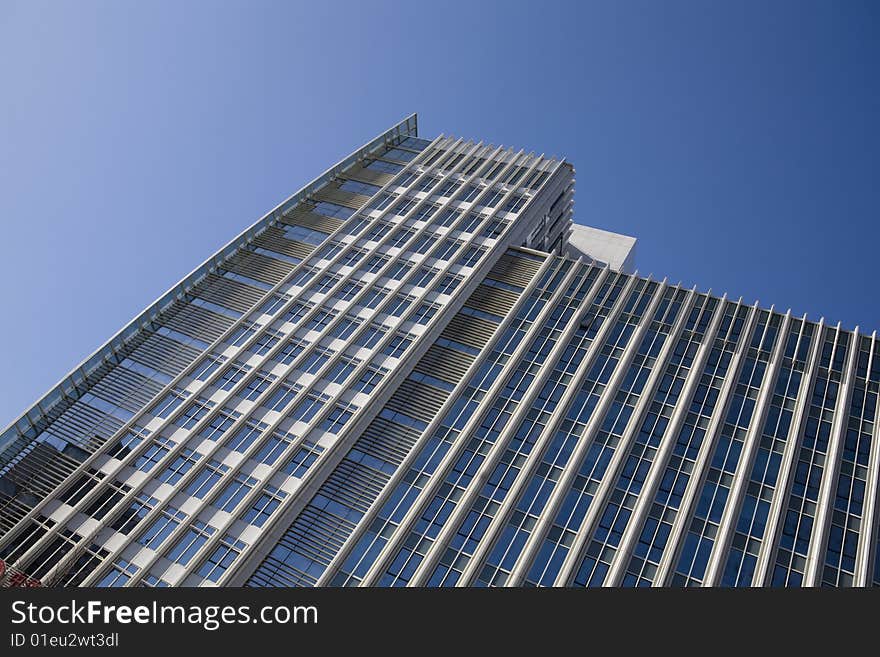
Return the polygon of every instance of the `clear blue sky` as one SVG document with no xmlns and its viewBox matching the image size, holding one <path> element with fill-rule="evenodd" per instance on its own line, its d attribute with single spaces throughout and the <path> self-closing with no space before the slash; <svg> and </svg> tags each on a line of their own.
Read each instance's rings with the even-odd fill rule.
<svg viewBox="0 0 880 657">
<path fill-rule="evenodd" d="M 576 220 L 638 237 L 639 271 L 796 312 L 870 330 L 880 327 L 877 276 L 880 139 L 880 4 L 873 2 L 744 1 L 484 2 L 115 2 L 0 0 L 0 220 L 2 224 L 0 355 L 0 426 L 8 422 L 166 289 L 268 209 L 357 146 L 415 110 L 423 135 L 453 134 L 567 157 L 577 168 Z"/>
</svg>

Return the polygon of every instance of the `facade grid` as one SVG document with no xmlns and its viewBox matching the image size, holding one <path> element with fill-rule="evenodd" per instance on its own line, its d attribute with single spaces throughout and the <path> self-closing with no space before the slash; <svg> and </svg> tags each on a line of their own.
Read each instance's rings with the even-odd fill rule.
<svg viewBox="0 0 880 657">
<path fill-rule="evenodd" d="M 880 343 L 871 336 L 641 276 L 629 270 L 634 239 L 581 231 L 573 247 L 574 168 L 562 159 L 450 137 L 420 138 L 414 114 L 357 150 L 257 221 L 138 316 L 0 434 L 0 585 L 21 586 L 880 586 L 880 526 L 878 522 Z"/>
</svg>

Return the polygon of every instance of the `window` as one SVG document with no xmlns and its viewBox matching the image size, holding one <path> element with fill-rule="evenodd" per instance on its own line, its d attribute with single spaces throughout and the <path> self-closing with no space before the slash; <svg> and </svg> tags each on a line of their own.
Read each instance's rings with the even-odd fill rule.
<svg viewBox="0 0 880 657">
<path fill-rule="evenodd" d="M 107 574 L 101 579 L 95 583 L 95 587 L 121 587 L 125 585 L 138 570 L 137 566 L 123 559 L 119 559 L 113 565 Z"/>
<path fill-rule="evenodd" d="M 344 358 L 337 361 L 330 369 L 325 376 L 328 381 L 341 384 L 353 373 L 360 361 L 357 359 L 346 359 Z"/>
<path fill-rule="evenodd" d="M 122 460 L 138 446 L 149 433 L 143 428 L 135 425 L 125 434 L 117 440 L 113 447 L 108 450 L 108 456 Z"/>
<path fill-rule="evenodd" d="M 269 399 L 264 404 L 267 409 L 280 412 L 292 401 L 301 388 L 298 384 L 292 383 L 288 381 L 284 381 L 275 391 Z"/>
<path fill-rule="evenodd" d="M 216 382 L 220 389 L 227 391 L 231 390 L 243 377 L 251 368 L 247 365 L 235 362 L 229 365 Z"/>
<path fill-rule="evenodd" d="M 247 546 L 244 542 L 231 535 L 228 534 L 223 536 L 218 546 L 197 572 L 200 576 L 216 583 L 234 561 Z"/>
<path fill-rule="evenodd" d="M 516 194 L 507 201 L 503 207 L 503 211 L 508 212 L 517 212 L 523 207 L 527 200 L 527 198 L 520 194 Z"/>
<path fill-rule="evenodd" d="M 240 393 L 246 400 L 253 401 L 257 399 L 270 385 L 277 377 L 265 371 L 260 371 L 253 376 L 248 382 L 244 389 Z"/>
<path fill-rule="evenodd" d="M 385 173 L 394 174 L 398 173 L 403 169 L 402 165 L 392 163 L 379 160 L 367 160 L 364 168 L 374 171 Z"/>
<path fill-rule="evenodd" d="M 216 530 L 211 526 L 199 520 L 193 522 L 184 534 L 172 548 L 167 555 L 169 559 L 183 566 L 187 565 L 192 558 Z"/>
<path fill-rule="evenodd" d="M 175 508 L 170 506 L 161 510 L 159 516 L 139 538 L 137 542 L 141 545 L 155 550 L 167 539 L 186 517 L 186 514 Z"/>
<path fill-rule="evenodd" d="M 428 235 L 423 235 L 416 240 L 410 247 L 413 253 L 426 254 L 433 244 L 437 241 L 438 237 L 435 235 L 430 234 Z"/>
<path fill-rule="evenodd" d="M 258 527 L 262 527 L 266 521 L 278 507 L 286 496 L 285 492 L 270 486 L 266 486 L 260 496 L 254 503 L 241 517 L 244 522 Z"/>
<path fill-rule="evenodd" d="M 379 241 L 391 230 L 391 226 L 388 222 L 382 221 L 378 221 L 365 235 L 364 239 L 367 241 Z"/>
<path fill-rule="evenodd" d="M 315 331 L 321 331 L 336 317 L 337 312 L 333 310 L 318 310 L 305 325 L 306 330 Z"/>
<path fill-rule="evenodd" d="M 338 262 L 339 265 L 344 266 L 352 267 L 362 260 L 367 253 L 368 252 L 357 247 L 352 247 L 343 255 Z"/>
<path fill-rule="evenodd" d="M 99 482 L 103 479 L 105 475 L 95 470 L 90 469 L 88 472 L 83 474 L 59 496 L 61 500 L 71 506 L 75 506 L 86 494 L 96 487 Z"/>
<path fill-rule="evenodd" d="M 338 204 L 325 201 L 321 201 L 316 204 L 312 211 L 323 216 L 338 218 L 344 220 L 348 219 L 356 210 Z"/>
<path fill-rule="evenodd" d="M 283 470 L 292 477 L 301 479 L 323 451 L 322 447 L 310 441 L 305 441 L 299 449 L 293 456 Z"/>
<path fill-rule="evenodd" d="M 323 365 L 327 363 L 334 352 L 330 350 L 320 348 L 316 348 L 308 355 L 300 365 L 300 367 L 305 373 L 314 374 L 320 370 Z"/>
<path fill-rule="evenodd" d="M 432 215 L 438 210 L 439 206 L 431 203 L 427 203 L 417 210 L 411 219 L 415 222 L 422 221 L 429 221 Z"/>
<path fill-rule="evenodd" d="M 472 246 L 467 248 L 457 261 L 457 264 L 464 266 L 471 267 L 475 266 L 487 249 L 480 247 Z"/>
<path fill-rule="evenodd" d="M 133 465 L 138 471 L 147 472 L 166 455 L 175 444 L 166 438 L 161 437 L 154 440 L 136 460 Z"/>
<path fill-rule="evenodd" d="M 315 268 L 307 268 L 299 271 L 290 279 L 289 283 L 291 287 L 303 286 L 315 276 L 316 272 Z"/>
<path fill-rule="evenodd" d="M 408 212 L 414 208 L 417 203 L 416 199 L 405 197 L 398 201 L 390 212 L 392 214 L 400 216 L 405 216 Z"/>
<path fill-rule="evenodd" d="M 279 337 L 270 333 L 265 333 L 257 338 L 257 339 L 251 347 L 251 351 L 258 356 L 262 356 L 269 352 L 279 341 Z"/>
<path fill-rule="evenodd" d="M 297 439 L 296 435 L 281 433 L 275 430 L 267 439 L 254 456 L 255 460 L 268 465 L 273 465 L 278 458 L 288 445 Z"/>
<path fill-rule="evenodd" d="M 191 495 L 199 499 L 203 499 L 211 489 L 222 477 L 228 471 L 228 467 L 216 460 L 211 460 L 194 478 L 190 483 L 186 490 L 187 494 Z"/>
<path fill-rule="evenodd" d="M 379 287 L 373 287 L 368 290 L 362 298 L 360 302 L 364 308 L 371 309 L 375 309 L 389 293 L 389 290 Z"/>
<path fill-rule="evenodd" d="M 193 466 L 200 459 L 202 455 L 187 448 L 183 448 L 168 467 L 158 476 L 159 481 L 173 485 L 177 483 Z"/>
<path fill-rule="evenodd" d="M 212 417 L 207 426 L 202 430 L 201 435 L 205 438 L 212 440 L 219 440 L 222 436 L 234 423 L 241 415 L 239 412 L 224 408 Z"/>
<path fill-rule="evenodd" d="M 384 310 L 388 315 L 395 317 L 401 317 L 404 313 L 410 306 L 415 299 L 414 297 L 407 295 L 401 295 L 399 294 L 392 298 L 388 305 Z"/>
<path fill-rule="evenodd" d="M 250 421 L 230 438 L 226 445 L 230 450 L 241 453 L 245 452 L 268 426 L 266 423 L 256 423 Z"/>
<path fill-rule="evenodd" d="M 339 275 L 330 274 L 326 274 L 319 279 L 311 289 L 310 292 L 322 294 L 326 294 L 338 283 L 341 278 Z"/>
<path fill-rule="evenodd" d="M 292 340 L 285 344 L 276 356 L 281 364 L 290 365 L 305 349 L 305 347 L 302 343 Z"/>
<path fill-rule="evenodd" d="M 436 258 L 442 260 L 447 260 L 451 258 L 462 244 L 456 240 L 446 239 L 434 254 L 431 255 Z"/>
<path fill-rule="evenodd" d="M 413 341 L 411 337 L 407 334 L 395 334 L 389 341 L 382 353 L 395 358 L 399 358 Z"/>
<path fill-rule="evenodd" d="M 354 332 L 361 322 L 358 318 L 350 316 L 346 316 L 339 321 L 329 333 L 330 336 L 338 339 L 347 340 Z"/>
<path fill-rule="evenodd" d="M 465 187 L 462 193 L 457 200 L 461 202 L 470 202 L 474 200 L 479 194 L 481 190 L 476 186 L 471 184 Z"/>
<path fill-rule="evenodd" d="M 451 197 L 455 191 L 459 186 L 458 182 L 454 180 L 450 180 L 443 183 L 434 193 L 439 196 L 444 197 Z"/>
<path fill-rule="evenodd" d="M 432 224 L 437 227 L 447 227 L 451 225 L 456 217 L 460 214 L 457 209 L 446 208 L 439 213 L 435 218 Z"/>
<path fill-rule="evenodd" d="M 298 323 L 302 318 L 306 316 L 312 307 L 312 304 L 306 304 L 297 302 L 282 316 L 282 321 L 294 324 Z"/>
<path fill-rule="evenodd" d="M 271 297 L 259 308 L 258 312 L 264 314 L 273 315 L 291 298 L 289 295 L 277 293 L 273 293 Z"/>
<path fill-rule="evenodd" d="M 402 280 L 411 269 L 413 265 L 408 262 L 398 262 L 392 266 L 385 274 L 388 277 L 393 280 Z"/>
<path fill-rule="evenodd" d="M 346 180 L 340 185 L 339 189 L 343 191 L 369 196 L 373 196 L 381 189 L 378 186 L 353 180 Z"/>
<path fill-rule="evenodd" d="M 189 395 L 188 391 L 176 388 L 169 393 L 152 408 L 151 413 L 155 416 L 163 419 L 168 417 L 175 409 L 179 407 L 182 403 Z"/>
<path fill-rule="evenodd" d="M 296 421 L 309 422 L 321 409 L 329 398 L 324 395 L 319 395 L 309 394 L 288 416 Z"/>
<path fill-rule="evenodd" d="M 370 365 L 367 370 L 353 386 L 357 390 L 364 393 L 370 393 L 381 381 L 388 372 L 387 368 Z"/>
<path fill-rule="evenodd" d="M 336 406 L 329 412 L 327 416 L 320 425 L 320 429 L 335 435 L 339 432 L 344 425 L 353 415 L 357 408 L 353 407 L 345 408 Z"/>
<path fill-rule="evenodd" d="M 204 381 L 208 379 L 227 359 L 223 356 L 214 354 L 208 354 L 197 367 L 194 373 L 195 380 Z"/>
<path fill-rule="evenodd" d="M 394 182 L 396 186 L 404 187 L 408 186 L 411 182 L 417 178 L 419 174 L 414 171 L 409 171 L 400 175 L 398 179 Z"/>
<path fill-rule="evenodd" d="M 380 325 L 372 324 L 361 333 L 355 342 L 356 345 L 366 348 L 372 348 L 377 344 L 385 333 L 386 329 Z"/>
<path fill-rule="evenodd" d="M 496 238 L 503 233 L 508 224 L 504 221 L 497 219 L 491 219 L 481 232 L 481 236 L 491 239 Z"/>
<path fill-rule="evenodd" d="M 314 254 L 314 262 L 321 260 L 330 260 L 333 258 L 343 250 L 344 246 L 343 244 L 334 240 L 318 249 Z"/>
<path fill-rule="evenodd" d="M 421 287 L 427 287 L 427 286 L 439 272 L 439 270 L 425 267 L 421 267 L 416 273 L 410 281 L 414 286 Z"/>
<path fill-rule="evenodd" d="M 419 325 L 426 325 L 436 313 L 438 309 L 438 307 L 432 304 L 425 304 L 423 303 L 412 313 L 408 319 Z"/>
<path fill-rule="evenodd" d="M 126 535 L 154 508 L 158 505 L 158 500 L 141 492 L 118 517 L 116 517 L 111 526 L 114 530 Z"/>
<path fill-rule="evenodd" d="M 332 298 L 344 301 L 349 301 L 355 297 L 358 292 L 362 289 L 362 285 L 349 281 L 344 282 L 334 294 Z"/>
<path fill-rule="evenodd" d="M 229 342 L 232 346 L 239 347 L 249 340 L 261 327 L 261 325 L 251 322 L 247 322 L 236 329 L 229 338 Z"/>
<path fill-rule="evenodd" d="M 234 479 L 225 486 L 213 502 L 213 505 L 222 510 L 228 512 L 232 512 L 238 505 L 257 484 L 258 480 L 243 474 L 237 474 Z"/>
<path fill-rule="evenodd" d="M 495 207 L 502 199 L 505 195 L 505 193 L 502 189 L 498 188 L 491 191 L 481 200 L 480 205 L 487 207 Z"/>
<path fill-rule="evenodd" d="M 367 209 L 380 211 L 386 208 L 397 198 L 397 194 L 387 193 L 383 193 L 371 202 L 367 207 Z"/>
<path fill-rule="evenodd" d="M 441 280 L 435 290 L 441 294 L 449 294 L 461 283 L 461 278 L 451 275 L 446 275 Z"/>
<path fill-rule="evenodd" d="M 186 409 L 175 421 L 176 425 L 184 429 L 192 429 L 202 418 L 206 416 L 210 409 L 215 405 L 214 402 L 204 398 L 200 398 L 190 404 Z"/>
<path fill-rule="evenodd" d="M 370 273 L 376 273 L 387 263 L 389 259 L 387 256 L 373 255 L 365 263 L 363 270 Z"/>
<path fill-rule="evenodd" d="M 402 228 L 397 231 L 394 234 L 387 242 L 387 246 L 394 247 L 402 247 L 416 232 L 411 228 Z"/>
</svg>

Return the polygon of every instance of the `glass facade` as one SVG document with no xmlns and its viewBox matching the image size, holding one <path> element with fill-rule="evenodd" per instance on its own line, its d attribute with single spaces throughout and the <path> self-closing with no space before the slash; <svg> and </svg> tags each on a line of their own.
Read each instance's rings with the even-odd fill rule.
<svg viewBox="0 0 880 657">
<path fill-rule="evenodd" d="M 877 426 L 880 349 L 876 338 L 611 269 L 569 249 L 575 171 L 564 161 L 449 137 L 421 139 L 414 115 L 358 150 L 258 221 L 143 313 L 6 430 L 0 439 L 0 555 L 4 586 L 862 586 L 878 583 Z"/>
</svg>

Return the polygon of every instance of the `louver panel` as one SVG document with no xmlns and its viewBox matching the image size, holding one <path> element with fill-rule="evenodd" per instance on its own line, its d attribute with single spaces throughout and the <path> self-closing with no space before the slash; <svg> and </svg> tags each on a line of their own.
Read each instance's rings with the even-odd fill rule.
<svg viewBox="0 0 880 657">
<path fill-rule="evenodd" d="M 189 336 L 196 338 L 205 342 L 210 343 L 220 337 L 233 322 L 232 318 L 214 312 L 207 309 L 180 301 L 176 303 L 170 314 L 162 317 L 159 321 L 167 327 Z"/>
<path fill-rule="evenodd" d="M 254 239 L 254 245 L 284 255 L 301 260 L 305 259 L 314 249 L 314 246 L 286 238 L 284 230 L 275 226 L 271 226 Z"/>
<path fill-rule="evenodd" d="M 197 358 L 201 352 L 192 346 L 183 344 L 159 334 L 153 333 L 140 346 L 131 353 L 130 357 L 136 361 L 172 377 L 176 376 Z"/>
<path fill-rule="evenodd" d="M 114 369 L 90 390 L 92 394 L 132 412 L 138 411 L 150 402 L 162 389 L 161 385 L 141 374 L 119 366 Z"/>
<path fill-rule="evenodd" d="M 324 188 L 315 194 L 315 199 L 320 201 L 322 200 L 327 201 L 355 209 L 359 209 L 369 200 L 369 196 L 332 188 Z"/>
<path fill-rule="evenodd" d="M 244 313 L 251 309 L 264 296 L 265 292 L 259 288 L 234 280 L 214 274 L 210 274 L 194 288 L 192 294 L 203 299 L 226 307 Z"/>
<path fill-rule="evenodd" d="M 322 232 L 329 234 L 335 231 L 343 224 L 343 220 L 335 217 L 329 217 L 312 212 L 296 209 L 281 217 L 280 221 L 289 225 L 295 225 L 313 229 Z"/>
<path fill-rule="evenodd" d="M 225 268 L 251 278 L 273 286 L 279 283 L 288 275 L 295 265 L 291 263 L 249 251 L 242 250 L 237 253 L 227 261 Z"/>
</svg>

